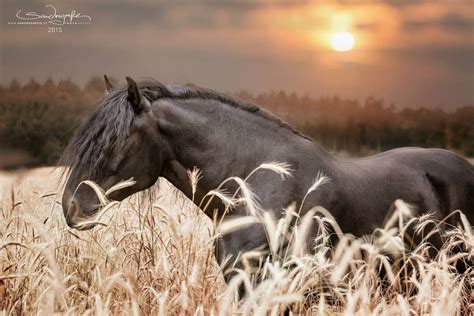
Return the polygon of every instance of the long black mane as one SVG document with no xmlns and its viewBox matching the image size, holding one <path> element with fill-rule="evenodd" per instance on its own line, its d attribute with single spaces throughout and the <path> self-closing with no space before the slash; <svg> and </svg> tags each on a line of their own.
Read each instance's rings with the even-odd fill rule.
<svg viewBox="0 0 474 316">
<path fill-rule="evenodd" d="M 134 118 L 134 113 L 132 107 L 128 103 L 126 86 L 122 86 L 114 89 L 101 100 L 97 108 L 82 124 L 76 131 L 59 161 L 59 165 L 68 165 L 89 179 L 97 179 L 101 177 L 104 171 L 105 163 L 115 148 L 120 147 L 129 135 L 129 131 Z M 225 94 L 193 85 L 164 85 L 153 79 L 148 79 L 138 83 L 139 90 L 150 103 L 161 98 L 182 99 L 196 98 L 221 101 L 220 102 L 260 116 L 276 123 L 281 127 L 299 135 L 305 137 L 286 123 L 255 105 Z"/>
</svg>

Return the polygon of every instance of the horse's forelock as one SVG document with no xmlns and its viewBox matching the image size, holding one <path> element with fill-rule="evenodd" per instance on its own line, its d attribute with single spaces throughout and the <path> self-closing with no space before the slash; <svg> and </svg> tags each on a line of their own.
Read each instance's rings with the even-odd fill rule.
<svg viewBox="0 0 474 316">
<path fill-rule="evenodd" d="M 120 145 L 127 139 L 130 127 L 134 116 L 133 109 L 129 106 L 126 93 L 121 90 L 114 90 L 104 97 L 95 111 L 88 117 L 84 121 L 74 134 L 72 138 L 64 151 L 59 163 L 65 165 L 69 166 L 85 178 L 92 179 L 96 179 L 101 176 L 101 171 L 115 148 Z"/>
</svg>

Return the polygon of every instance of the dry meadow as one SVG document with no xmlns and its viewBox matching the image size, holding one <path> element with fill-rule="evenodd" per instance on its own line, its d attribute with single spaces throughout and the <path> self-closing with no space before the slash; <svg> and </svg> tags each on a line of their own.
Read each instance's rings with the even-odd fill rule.
<svg viewBox="0 0 474 316">
<path fill-rule="evenodd" d="M 67 228 L 60 203 L 59 171 L 50 167 L 13 173 L 0 172 L 0 315 L 40 314 L 101 315 L 114 314 L 137 315 L 278 315 L 286 312 L 307 315 L 468 315 L 473 313 L 472 283 L 474 277 L 472 269 L 463 274 L 457 274 L 453 266 L 457 259 L 472 260 L 474 253 L 474 238 L 471 224 L 463 216 L 461 226 L 453 228 L 446 237 L 445 245 L 433 261 L 427 258 L 429 244 L 425 242 L 408 252 L 403 242 L 409 222 L 420 231 L 433 221 L 430 217 L 412 218 L 409 206 L 398 200 L 397 210 L 384 226 L 372 235 L 357 239 L 339 232 L 337 224 L 324 209 L 315 208 L 302 217 L 294 206 L 289 207 L 284 218 L 275 219 L 254 209 L 243 219 L 213 223 L 188 200 L 163 180 L 154 188 L 154 194 L 137 194 L 117 205 L 111 203 L 98 219 L 98 227 L 88 231 L 78 231 Z M 227 285 L 223 280 L 221 268 L 214 259 L 212 245 L 217 236 L 254 222 L 261 222 L 266 228 L 273 259 L 262 262 L 258 274 L 262 281 L 254 283 L 256 272 L 250 266 L 244 269 Z M 327 230 L 314 242 L 316 251 L 313 256 L 304 251 L 305 233 L 312 221 L 319 221 Z M 242 180 L 240 194 L 231 197 L 218 190 L 209 193 L 229 204 L 247 203 L 251 211 L 254 206 Z M 330 247 L 330 231 L 339 235 L 340 241 L 336 247 Z M 285 176 L 284 165 L 263 166 Z M 237 290 L 242 283 L 248 294 L 242 301 L 238 299 Z M 243 254 L 243 261 L 259 256 L 259 251 Z M 320 176 L 308 193 L 325 183 Z M 453 253 L 452 248 L 460 244 L 464 245 L 464 252 Z M 192 185 L 197 185 L 197 174 L 190 173 Z M 295 219 L 297 230 L 288 223 Z M 286 250 L 281 245 L 286 243 L 290 245 Z"/>
</svg>

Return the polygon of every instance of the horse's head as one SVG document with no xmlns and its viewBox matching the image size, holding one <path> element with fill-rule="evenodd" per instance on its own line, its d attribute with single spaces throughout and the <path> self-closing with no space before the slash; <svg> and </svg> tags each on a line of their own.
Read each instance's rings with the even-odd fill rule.
<svg viewBox="0 0 474 316">
<path fill-rule="evenodd" d="M 97 213 L 101 206 L 98 197 L 92 188 L 82 182 L 86 180 L 92 180 L 105 190 L 121 181 L 133 178 L 136 182 L 133 186 L 127 187 L 111 193 L 110 199 L 119 201 L 134 193 L 148 188 L 154 184 L 159 176 L 163 164 L 165 147 L 159 134 L 158 122 L 152 111 L 150 101 L 154 99 L 149 90 L 144 87 L 139 88 L 131 78 L 127 77 L 127 87 L 114 89 L 106 77 L 106 84 L 108 92 L 96 110 L 76 132 L 63 154 L 62 163 L 70 166 L 69 174 L 62 200 L 62 205 L 67 224 L 71 227 L 83 229 L 91 229 L 92 225 L 86 226 L 79 224 L 88 220 Z"/>
</svg>

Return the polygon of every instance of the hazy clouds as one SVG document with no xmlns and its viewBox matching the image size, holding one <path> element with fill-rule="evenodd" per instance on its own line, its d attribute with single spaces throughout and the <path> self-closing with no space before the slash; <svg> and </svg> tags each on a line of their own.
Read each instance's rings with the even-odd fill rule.
<svg viewBox="0 0 474 316">
<path fill-rule="evenodd" d="M 449 106 L 474 105 L 474 32 L 474 9 L 470 1 L 423 2 L 405 1 L 241 1 L 234 0 L 192 1 L 57 1 L 21 1 L 2 1 L 1 81 L 4 85 L 14 77 L 24 81 L 32 77 L 42 80 L 50 76 L 54 78 L 70 78 L 82 83 L 91 76 L 105 73 L 121 78 L 128 74 L 137 77 L 155 77 L 163 81 L 192 82 L 223 91 L 249 90 L 254 92 L 281 89 L 314 95 L 338 94 L 343 96 L 364 98 L 373 95 L 402 105 Z M 61 34 L 48 34 L 46 26 L 8 25 L 18 10 L 45 12 L 45 4 L 54 4 L 60 13 L 75 10 L 92 17 L 92 25 L 65 25 Z M 348 19 L 356 40 L 356 47 L 352 53 L 336 54 L 327 47 L 326 35 L 335 27 L 339 15 Z"/>
</svg>

